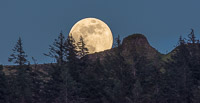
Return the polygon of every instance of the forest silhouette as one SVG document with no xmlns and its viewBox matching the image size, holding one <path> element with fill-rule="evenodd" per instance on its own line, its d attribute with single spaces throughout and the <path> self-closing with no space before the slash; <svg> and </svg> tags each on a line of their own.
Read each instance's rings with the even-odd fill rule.
<svg viewBox="0 0 200 103">
<path fill-rule="evenodd" d="M 121 43 L 120 37 L 115 38 L 115 48 L 97 53 L 92 54 L 88 54 L 88 49 L 85 47 L 84 38 L 81 37 L 77 45 L 72 36 L 65 37 L 62 33 L 54 40 L 53 44 L 49 46 L 49 52 L 43 54 L 46 56 L 55 59 L 56 63 L 41 64 L 37 64 L 36 58 L 32 57 L 34 64 L 30 64 L 29 60 L 27 59 L 27 55 L 23 48 L 23 43 L 21 38 L 19 38 L 11 53 L 10 57 L 8 57 L 8 61 L 13 63 L 16 65 L 5 66 L 0 64 L 0 103 L 200 103 L 200 42 L 196 37 L 193 28 L 187 38 L 183 38 L 180 36 L 178 43 L 174 50 L 167 54 L 161 54 L 149 44 L 145 36 L 141 34 L 134 34 L 124 38 L 123 42 Z"/>
</svg>

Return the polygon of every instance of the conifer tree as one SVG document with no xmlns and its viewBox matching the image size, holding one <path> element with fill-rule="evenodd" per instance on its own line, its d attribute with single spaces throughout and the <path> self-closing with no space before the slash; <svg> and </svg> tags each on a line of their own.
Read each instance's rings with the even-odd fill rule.
<svg viewBox="0 0 200 103">
<path fill-rule="evenodd" d="M 67 62 L 70 63 L 75 63 L 76 62 L 78 58 L 76 57 L 78 56 L 77 53 L 78 55 L 77 47 L 75 43 L 75 41 L 73 37 L 71 36 L 73 35 L 69 35 L 66 42 L 66 54 Z"/>
<path fill-rule="evenodd" d="M 19 38 L 16 45 L 15 46 L 13 50 L 12 48 L 13 52 L 10 56 L 8 60 L 10 62 L 14 62 L 14 64 L 18 64 L 20 66 L 24 65 L 29 62 L 28 61 L 26 58 L 27 58 L 27 54 L 26 56 L 24 49 L 23 51 L 22 41 L 20 37 Z"/>
<path fill-rule="evenodd" d="M 69 35 L 67 39 L 66 45 L 66 49 L 67 53 L 66 52 L 67 63 L 68 71 L 70 75 L 71 75 L 73 79 L 77 80 L 78 78 L 79 71 L 80 71 L 78 55 L 77 46 L 76 46 L 74 38 L 73 39 L 72 35 Z"/>
<path fill-rule="evenodd" d="M 64 103 L 67 97 L 66 96 L 67 92 L 66 87 L 67 89 L 67 75 L 68 77 L 66 65 L 67 48 L 66 41 L 64 36 L 61 32 L 57 39 L 54 40 L 53 45 L 50 45 L 50 50 L 48 54 L 43 54 L 47 56 L 48 56 L 57 60 L 56 64 L 52 64 L 51 69 L 49 73 L 50 75 L 50 79 L 45 85 L 45 91 L 44 91 L 46 98 L 46 102 L 52 103 L 56 102 L 57 103 Z"/>
<path fill-rule="evenodd" d="M 13 52 L 10 56 L 8 60 L 10 62 L 14 62 L 14 64 L 17 64 L 17 67 L 14 68 L 17 69 L 15 81 L 13 81 L 13 85 L 17 86 L 16 87 L 14 92 L 13 90 L 15 96 L 19 97 L 14 99 L 16 99 L 16 101 L 24 103 L 25 102 L 30 102 L 31 100 L 31 86 L 30 88 L 31 83 L 31 79 L 29 74 L 31 71 L 30 65 L 28 65 L 26 64 L 30 62 L 26 59 L 27 57 L 27 55 L 26 55 L 24 50 L 23 49 L 22 41 L 20 37 L 19 38 L 16 45 L 15 46 L 13 50 Z"/>
<path fill-rule="evenodd" d="M 48 54 L 43 54 L 46 56 L 50 56 L 48 57 L 55 58 L 56 59 L 58 64 L 61 65 L 66 61 L 65 55 L 66 51 L 65 52 L 66 44 L 65 46 L 66 42 L 65 44 L 65 38 L 63 34 L 61 33 L 63 32 L 61 32 L 57 39 L 54 40 L 53 45 L 51 45 L 49 46 L 49 50 L 50 50 Z"/>
<path fill-rule="evenodd" d="M 115 46 L 118 47 L 121 45 L 121 42 L 119 34 L 117 38 L 115 38 Z"/>
<path fill-rule="evenodd" d="M 86 48 L 83 37 L 81 36 L 80 35 L 80 40 L 77 45 L 79 50 L 78 52 L 78 56 L 82 57 L 88 54 L 89 52 L 88 53 L 88 48 Z"/>
<path fill-rule="evenodd" d="M 68 98 L 69 98 L 74 101 L 74 100 L 77 101 L 81 101 L 79 96 L 80 96 L 81 87 L 80 89 L 79 84 L 80 83 L 76 82 L 80 80 L 81 62 L 79 61 L 79 57 L 77 49 L 78 48 L 73 37 L 71 36 L 73 35 L 69 35 L 66 42 L 66 55 L 67 61 L 66 65 L 67 73 L 66 71 L 67 75 L 67 91 L 69 91 L 68 94 Z"/>
<path fill-rule="evenodd" d="M 77 59 L 78 59 L 75 42 L 71 35 L 68 37 L 66 41 L 62 33 L 61 33 L 58 38 L 57 40 L 56 38 L 52 46 L 50 46 L 50 50 L 49 54 L 45 54 L 45 55 L 56 59 L 57 61 L 57 63 L 52 65 L 52 67 L 49 73 L 50 75 L 50 79 L 45 85 L 45 91 L 44 91 L 46 100 L 44 101 L 51 103 L 62 103 L 69 102 L 69 99 L 71 92 L 69 93 L 67 92 L 71 90 L 67 88 L 75 88 L 71 86 L 75 84 L 74 83 L 73 78 L 71 78 L 71 75 L 77 75 L 76 70 L 78 70 L 76 66 L 77 66 Z M 70 73 L 68 72 L 71 72 L 71 74 Z"/>
<path fill-rule="evenodd" d="M 73 39 L 72 35 L 69 35 L 66 42 L 66 51 L 67 65 L 69 70 L 68 71 L 73 78 L 75 79 L 76 78 L 77 80 L 78 76 L 78 70 L 79 72 L 78 65 L 79 65 L 78 60 L 78 55 L 77 46 L 76 46 L 74 38 Z"/>
<path fill-rule="evenodd" d="M 196 37 L 194 33 L 194 29 L 191 29 L 191 32 L 188 36 L 189 39 L 188 42 L 194 44 L 197 42 Z"/>
</svg>

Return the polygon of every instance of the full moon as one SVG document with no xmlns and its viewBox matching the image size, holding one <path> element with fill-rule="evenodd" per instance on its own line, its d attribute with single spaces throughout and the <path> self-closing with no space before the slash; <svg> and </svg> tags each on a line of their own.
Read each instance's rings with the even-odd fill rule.
<svg viewBox="0 0 200 103">
<path fill-rule="evenodd" d="M 86 18 L 77 22 L 72 28 L 69 34 L 71 36 L 74 38 L 76 45 L 80 40 L 81 35 L 85 44 L 86 48 L 88 48 L 88 50 L 89 54 L 102 51 L 109 49 L 111 49 L 113 42 L 113 38 L 112 33 L 110 29 L 107 24 L 100 20 L 96 18 Z"/>
</svg>

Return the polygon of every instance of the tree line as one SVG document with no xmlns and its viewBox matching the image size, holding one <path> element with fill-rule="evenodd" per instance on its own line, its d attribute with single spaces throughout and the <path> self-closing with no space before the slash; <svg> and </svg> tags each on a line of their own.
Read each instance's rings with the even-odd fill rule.
<svg viewBox="0 0 200 103">
<path fill-rule="evenodd" d="M 35 61 L 35 66 L 32 66 L 27 58 L 27 55 L 23 49 L 22 38 L 21 40 L 20 36 L 15 46 L 12 50 L 13 52 L 8 59 L 9 62 L 14 62 L 12 63 L 17 64 L 10 69 L 16 69 L 16 72 L 11 75 L 7 76 L 5 76 L 5 74 L 2 70 L 3 70 L 3 66 L 1 66 L 1 79 L 2 87 L 0 91 L 1 97 L 0 96 L 0 101 L 4 102 L 5 103 L 42 103 L 46 102 L 51 103 L 68 103 L 70 96 L 67 91 L 68 91 L 67 88 L 70 88 L 67 84 L 70 79 L 68 72 L 69 70 L 65 67 L 68 65 L 72 67 L 75 65 L 80 58 L 88 54 L 88 50 L 85 46 L 85 44 L 82 37 L 80 37 L 80 41 L 76 44 L 72 36 L 68 36 L 68 38 L 65 38 L 63 34 L 61 32 L 57 39 L 54 40 L 53 44 L 49 46 L 49 53 L 46 53 L 43 55 L 56 59 L 56 63 L 53 63 L 49 64 L 50 68 L 47 72 L 47 74 L 37 69 L 37 65 Z M 75 97 L 72 97 L 72 100 L 75 100 Z M 33 57 L 32 60 L 36 61 Z M 72 91 L 71 88 L 70 91 Z"/>
</svg>

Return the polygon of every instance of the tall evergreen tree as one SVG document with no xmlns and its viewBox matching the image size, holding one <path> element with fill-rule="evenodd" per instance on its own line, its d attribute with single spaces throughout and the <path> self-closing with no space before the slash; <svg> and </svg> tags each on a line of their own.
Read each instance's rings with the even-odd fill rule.
<svg viewBox="0 0 200 103">
<path fill-rule="evenodd" d="M 88 48 L 86 48 L 86 43 L 85 45 L 84 40 L 82 36 L 80 36 L 80 40 L 77 45 L 79 50 L 78 51 L 78 56 L 82 57 L 88 54 L 89 52 L 88 53 Z"/>
<path fill-rule="evenodd" d="M 14 62 L 14 63 L 19 65 L 20 66 L 24 65 L 29 62 L 28 61 L 26 58 L 27 58 L 27 54 L 26 56 L 24 49 L 23 51 L 22 41 L 20 37 L 19 38 L 16 45 L 15 46 L 13 50 L 12 48 L 13 52 L 10 56 L 8 60 L 10 62 Z"/>
<path fill-rule="evenodd" d="M 82 87 L 80 87 L 80 83 L 81 79 L 80 75 L 82 71 L 82 69 L 86 67 L 85 64 L 80 61 L 80 58 L 78 54 L 79 53 L 77 45 L 76 46 L 75 41 L 73 37 L 71 36 L 73 35 L 69 35 L 66 42 L 66 54 L 67 62 L 66 66 L 68 75 L 67 74 L 68 78 L 67 80 L 68 85 L 66 86 L 68 86 L 67 91 L 69 91 L 68 94 L 69 100 L 75 101 L 76 102 L 80 102 L 84 100 L 80 95 L 81 95 L 81 93 Z M 78 45 L 83 47 L 81 47 L 85 53 L 82 54 L 86 54 L 87 49 L 83 48 L 85 47 L 83 39 L 80 41 L 82 41 L 81 45 Z M 87 59 L 86 57 L 85 59 Z"/>
<path fill-rule="evenodd" d="M 67 75 L 68 77 L 66 65 L 67 48 L 66 41 L 64 36 L 61 32 L 57 39 L 55 39 L 54 43 L 53 41 L 53 45 L 50 45 L 50 50 L 48 54 L 43 54 L 47 56 L 48 56 L 57 60 L 56 64 L 52 64 L 50 72 L 49 71 L 50 76 L 50 80 L 45 85 L 45 89 L 46 101 L 50 103 L 64 103 L 66 102 L 67 94 L 67 89 L 66 91 L 67 85 Z"/>
<path fill-rule="evenodd" d="M 79 68 L 78 70 L 79 67 L 79 62 L 78 55 L 77 46 L 76 46 L 74 38 L 73 39 L 72 35 L 69 35 L 67 39 L 66 50 L 67 65 L 68 66 L 69 72 L 74 79 L 77 79 L 78 77 Z"/>
<path fill-rule="evenodd" d="M 78 56 L 77 53 L 78 55 L 77 47 L 75 43 L 75 41 L 73 37 L 71 36 L 73 35 L 69 35 L 66 42 L 66 54 L 67 62 L 70 63 L 75 63 L 76 62 L 78 58 L 76 57 Z"/>
<path fill-rule="evenodd" d="M 56 59 L 58 64 L 61 65 L 66 61 L 65 55 L 66 51 L 65 50 L 66 48 L 65 41 L 66 43 L 64 35 L 61 33 L 63 32 L 61 32 L 57 39 L 54 40 L 53 45 L 51 45 L 49 46 L 49 50 L 50 50 L 48 54 L 43 54 L 46 56 L 50 56 L 48 57 L 55 58 Z"/>
<path fill-rule="evenodd" d="M 18 98 L 13 98 L 17 101 L 22 103 L 31 102 L 31 90 L 30 86 L 31 82 L 29 72 L 30 74 L 31 69 L 29 65 L 25 65 L 30 62 L 26 59 L 27 55 L 26 56 L 24 49 L 23 51 L 22 41 L 20 37 L 19 38 L 16 45 L 15 46 L 13 50 L 13 54 L 11 54 L 9 59 L 8 60 L 9 62 L 13 62 L 18 65 L 14 68 L 17 69 L 15 81 L 13 81 L 14 83 L 12 84 L 16 86 L 15 91 L 13 91 L 15 96 Z"/>
<path fill-rule="evenodd" d="M 115 46 L 118 47 L 121 45 L 121 42 L 119 34 L 118 37 L 115 38 Z"/>
<path fill-rule="evenodd" d="M 49 72 L 50 76 L 50 80 L 47 83 L 45 87 L 46 87 L 45 89 L 46 101 L 50 103 L 65 103 L 70 101 L 68 100 L 75 100 L 71 98 L 71 95 L 74 94 L 70 89 L 74 88 L 73 86 L 76 84 L 71 76 L 71 74 L 74 78 L 77 74 L 76 72 L 78 71 L 77 66 L 78 55 L 77 54 L 77 47 L 76 47 L 74 39 L 70 35 L 65 42 L 64 37 L 61 32 L 59 37 L 55 41 L 53 44 L 53 46 L 50 46 L 50 50 L 49 54 L 44 54 L 47 56 L 57 59 L 57 63 L 52 65 L 51 71 Z"/>
<path fill-rule="evenodd" d="M 194 33 L 194 29 L 191 29 L 191 32 L 188 36 L 189 39 L 188 42 L 194 44 L 197 42 L 196 37 Z"/>
</svg>

